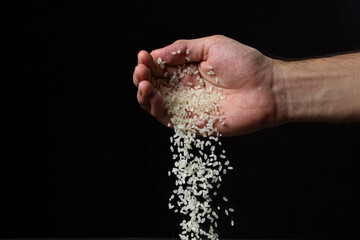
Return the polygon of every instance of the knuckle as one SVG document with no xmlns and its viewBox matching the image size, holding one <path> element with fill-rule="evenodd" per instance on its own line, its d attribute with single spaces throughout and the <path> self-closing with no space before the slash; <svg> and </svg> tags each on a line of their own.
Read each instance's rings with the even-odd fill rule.
<svg viewBox="0 0 360 240">
<path fill-rule="evenodd" d="M 180 46 L 184 44 L 185 40 L 183 39 L 179 39 L 177 40 L 172 44 L 176 45 L 180 45 Z"/>
<path fill-rule="evenodd" d="M 211 36 L 216 39 L 220 39 L 218 40 L 226 38 L 225 36 L 220 34 L 216 34 L 216 35 Z"/>
</svg>

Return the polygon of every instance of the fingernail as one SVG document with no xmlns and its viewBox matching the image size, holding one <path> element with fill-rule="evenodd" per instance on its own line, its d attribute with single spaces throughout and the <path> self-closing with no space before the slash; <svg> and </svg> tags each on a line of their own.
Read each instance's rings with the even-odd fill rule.
<svg viewBox="0 0 360 240">
<path fill-rule="evenodd" d="M 142 97 L 142 90 L 139 88 L 138 92 L 140 97 Z"/>
</svg>

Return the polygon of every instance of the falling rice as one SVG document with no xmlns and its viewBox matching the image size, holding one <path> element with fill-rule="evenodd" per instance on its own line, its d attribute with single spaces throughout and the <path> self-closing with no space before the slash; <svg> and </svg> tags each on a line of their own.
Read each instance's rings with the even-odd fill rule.
<svg viewBox="0 0 360 240">
<path fill-rule="evenodd" d="M 187 239 L 219 239 L 217 228 L 219 215 L 212 196 L 216 197 L 218 195 L 215 189 L 219 189 L 224 167 L 229 165 L 229 160 L 224 161 L 225 157 L 225 150 L 220 149 L 221 142 L 219 138 L 220 134 L 215 126 L 216 122 L 223 123 L 225 118 L 222 115 L 220 102 L 225 99 L 225 94 L 221 91 L 206 85 L 196 66 L 186 64 L 181 66 L 172 74 L 164 74 L 162 79 L 157 79 L 158 86 L 155 91 L 162 97 L 165 110 L 169 116 L 171 116 L 168 126 L 172 126 L 174 130 L 174 135 L 170 137 L 170 148 L 174 161 L 174 166 L 171 172 L 169 170 L 168 175 L 175 177 L 175 185 L 174 194 L 170 197 L 168 207 L 176 213 L 184 214 L 185 219 L 179 224 L 182 230 L 179 235 L 182 240 Z M 200 84 L 195 86 L 193 81 L 186 81 L 185 85 L 180 80 L 186 76 L 196 75 L 196 81 Z M 157 61 L 161 68 L 165 69 L 166 62 L 159 57 Z M 213 67 L 209 65 L 209 75 L 215 75 Z M 181 54 L 180 49 L 175 52 L 171 52 L 172 55 Z M 190 63 L 190 58 L 186 56 L 183 58 Z M 185 52 L 188 56 L 191 49 L 186 49 Z M 205 139 L 201 139 L 197 136 L 202 135 Z M 227 198 L 223 197 L 224 202 L 228 202 Z M 233 219 L 230 224 L 233 225 Z M 229 210 L 225 210 L 227 214 Z"/>
</svg>

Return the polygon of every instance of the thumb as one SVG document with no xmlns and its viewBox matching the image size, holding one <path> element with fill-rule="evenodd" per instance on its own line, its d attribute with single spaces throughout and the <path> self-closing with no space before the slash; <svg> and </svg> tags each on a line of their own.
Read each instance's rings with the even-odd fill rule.
<svg viewBox="0 0 360 240">
<path fill-rule="evenodd" d="M 160 49 L 155 50 L 150 53 L 154 59 L 158 59 L 160 56 L 162 60 L 165 60 L 167 65 L 181 65 L 185 63 L 196 62 L 202 61 L 207 59 L 207 46 L 206 48 L 207 37 L 203 38 L 188 40 L 177 40 L 172 44 Z"/>
</svg>

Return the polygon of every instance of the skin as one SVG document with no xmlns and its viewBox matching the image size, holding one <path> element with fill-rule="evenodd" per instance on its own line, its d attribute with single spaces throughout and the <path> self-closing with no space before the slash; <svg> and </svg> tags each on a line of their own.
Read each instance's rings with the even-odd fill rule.
<svg viewBox="0 0 360 240">
<path fill-rule="evenodd" d="M 167 127 L 170 118 L 164 110 L 163 101 L 161 97 L 153 91 L 156 86 L 156 79 L 161 77 L 165 71 L 171 73 L 177 69 L 177 65 L 188 64 L 196 65 L 206 85 L 221 87 L 226 96 L 220 103 L 226 123 L 224 126 L 219 123 L 215 125 L 224 136 L 236 136 L 295 121 L 334 121 L 338 122 L 351 121 L 360 121 L 360 69 L 360 54 L 351 54 L 340 57 L 291 62 L 275 60 L 264 55 L 257 50 L 221 35 L 217 35 L 208 37 L 190 40 L 179 40 L 168 46 L 155 50 L 150 53 L 143 50 L 138 53 L 138 65 L 134 68 L 133 81 L 138 90 L 137 99 L 141 107 Z M 215 77 L 207 74 L 209 64 L 212 67 L 219 79 L 219 83 L 215 82 Z M 159 56 L 166 61 L 166 66 L 163 70 L 156 62 Z M 190 81 L 196 83 L 195 76 L 187 76 L 181 81 L 185 82 Z M 181 53 L 174 56 L 171 52 L 180 49 Z M 186 49 L 190 49 L 189 55 L 185 54 Z M 189 62 L 185 60 L 185 56 L 190 58 Z"/>
</svg>

